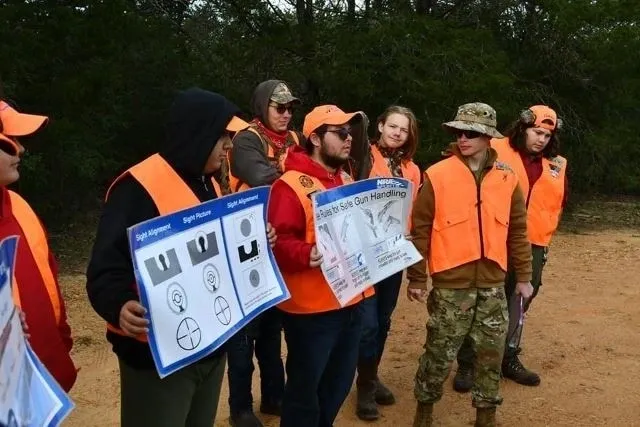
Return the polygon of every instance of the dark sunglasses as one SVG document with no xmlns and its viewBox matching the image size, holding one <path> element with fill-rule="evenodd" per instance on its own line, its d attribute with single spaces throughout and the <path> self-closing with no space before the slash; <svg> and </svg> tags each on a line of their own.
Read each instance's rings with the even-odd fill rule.
<svg viewBox="0 0 640 427">
<path fill-rule="evenodd" d="M 341 140 L 345 141 L 351 134 L 352 130 L 349 128 L 339 128 L 341 129 L 333 130 L 328 130 L 325 132 L 330 132 L 336 134 Z"/>
<path fill-rule="evenodd" d="M 293 111 L 293 105 L 289 104 L 285 105 L 286 104 L 275 104 L 273 103 L 269 105 L 273 107 L 276 109 L 276 110 L 278 114 L 283 114 L 287 111 L 290 113 L 294 112 Z"/>
<path fill-rule="evenodd" d="M 472 139 L 477 138 L 484 135 L 483 133 L 475 131 L 467 130 L 455 130 L 454 134 L 456 137 L 460 137 L 464 135 L 467 139 Z"/>
</svg>

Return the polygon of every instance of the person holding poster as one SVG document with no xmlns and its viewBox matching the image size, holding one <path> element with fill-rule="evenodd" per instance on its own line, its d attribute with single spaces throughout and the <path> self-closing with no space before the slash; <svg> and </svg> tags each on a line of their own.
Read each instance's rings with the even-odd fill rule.
<svg viewBox="0 0 640 427">
<path fill-rule="evenodd" d="M 507 268 L 507 258 L 511 259 L 517 278 L 515 292 L 527 300 L 531 295 L 531 251 L 527 236 L 526 211 L 525 201 L 516 176 L 510 166 L 498 160 L 496 151 L 490 147 L 490 139 L 502 137 L 496 128 L 496 111 L 486 103 L 469 103 L 459 107 L 454 120 L 443 124 L 444 129 L 455 135 L 457 142 L 450 145 L 450 156 L 427 169 L 422 187 L 413 210 L 413 243 L 427 261 L 414 264 L 408 270 L 408 299 L 425 302 L 429 313 L 425 351 L 419 360 L 414 392 L 417 402 L 413 427 L 427 427 L 432 425 L 433 404 L 441 398 L 444 382 L 449 374 L 452 363 L 466 336 L 470 336 L 475 355 L 475 379 L 472 391 L 473 405 L 477 409 L 475 427 L 495 426 L 496 407 L 502 403 L 499 390 L 502 357 L 509 319 L 503 282 Z M 433 287 L 426 301 L 427 265 L 432 278 Z"/>
<path fill-rule="evenodd" d="M 221 95 L 197 88 L 192 88 L 178 93 L 170 109 L 167 127 L 168 143 L 164 149 L 132 167 L 116 178 L 108 191 L 87 271 L 87 293 L 92 306 L 107 323 L 107 338 L 111 343 L 119 361 L 121 388 L 121 423 L 123 427 L 147 425 L 161 427 L 211 427 L 215 418 L 226 360 L 223 347 L 206 357 L 162 379 L 155 368 L 147 338 L 149 324 L 139 300 L 127 234 L 127 228 L 149 219 L 175 212 L 221 196 L 223 192 L 214 177 L 221 167 L 231 146 L 231 135 L 249 125 L 238 117 L 240 110 Z M 275 238 L 274 230 L 267 226 L 271 239 Z"/>
<path fill-rule="evenodd" d="M 280 80 L 268 80 L 259 84 L 255 89 L 251 101 L 254 118 L 250 123 L 250 127 L 237 133 L 233 140 L 233 147 L 230 154 L 229 171 L 230 188 L 233 192 L 242 191 L 252 187 L 271 185 L 283 172 L 282 168 L 288 148 L 299 143 L 303 138 L 299 132 L 289 129 L 294 108 L 302 102 L 293 95 L 287 84 Z M 275 307 L 266 311 L 244 328 L 236 333 L 227 343 L 230 423 L 233 427 L 262 427 L 262 423 L 255 415 L 253 409 L 252 383 L 254 350 L 260 369 L 260 387 L 261 391 L 260 412 L 272 415 L 280 415 L 285 381 L 281 349 L 282 324 L 280 311 Z"/>
<path fill-rule="evenodd" d="M 491 140 L 492 147 L 498 152 L 498 158 L 512 166 L 518 176 L 521 188 L 527 199 L 527 225 L 529 240 L 532 246 L 532 284 L 534 291 L 532 296 L 521 308 L 520 296 L 514 294 L 516 279 L 513 268 L 509 268 L 505 283 L 510 319 L 510 324 L 502 367 L 502 375 L 522 385 L 535 386 L 540 385 L 540 378 L 538 374 L 524 367 L 518 356 L 520 352 L 520 341 L 522 334 L 522 318 L 542 285 L 542 272 L 547 259 L 549 245 L 558 225 L 568 197 L 567 160 L 558 154 L 559 144 L 557 132 L 561 125 L 561 121 L 554 110 L 544 105 L 534 105 L 522 111 L 517 119 L 505 132 L 507 138 Z M 458 355 L 458 369 L 454 382 L 454 389 L 460 392 L 466 392 L 470 390 L 473 380 L 473 353 L 470 342 L 466 339 Z"/>
<path fill-rule="evenodd" d="M 17 138 L 30 135 L 42 128 L 49 121 L 46 116 L 20 113 L 5 101 L 0 99 L 0 193 L 1 201 L 0 240 L 10 236 L 19 236 L 15 267 L 15 285 L 13 291 L 14 302 L 21 310 L 25 318 L 25 332 L 29 334 L 29 341 L 36 355 L 55 379 L 66 392 L 70 391 L 77 379 L 77 370 L 70 355 L 73 344 L 70 327 L 67 321 L 65 306 L 58 283 L 57 264 L 48 244 L 46 230 L 38 217 L 26 201 L 17 193 L 7 189 L 8 185 L 15 183 L 20 177 L 19 169 L 20 159 L 25 150 Z"/>
<path fill-rule="evenodd" d="M 378 379 L 378 368 L 391 324 L 391 316 L 396 306 L 404 271 L 400 271 L 374 285 L 375 294 L 361 303 L 363 326 L 363 330 L 360 346 L 357 370 L 357 403 L 356 414 L 360 419 L 369 421 L 378 419 L 380 415 L 376 404 L 389 405 L 395 403 L 394 394 Z M 377 118 L 377 139 L 373 141 L 371 146 L 372 166 L 370 177 L 388 177 L 407 178 L 412 184 L 414 201 L 420 185 L 420 170 L 412 160 L 417 148 L 418 136 L 417 121 L 413 112 L 408 108 L 394 105 L 389 107 Z"/>
<path fill-rule="evenodd" d="M 288 352 L 286 364 L 287 375 L 280 427 L 317 427 L 331 426 L 351 387 L 356 369 L 361 328 L 361 315 L 358 304 L 374 292 L 371 287 L 341 307 L 319 267 L 323 260 L 323 255 L 316 242 L 312 201 L 309 196 L 315 192 L 337 187 L 353 180 L 343 169 L 349 158 L 352 142 L 351 125 L 362 119 L 361 113 L 346 113 L 333 104 L 315 107 L 305 118 L 302 131 L 307 140 L 305 147 L 295 147 L 290 150 L 285 163 L 285 173 L 272 185 L 268 213 L 269 220 L 278 231 L 278 241 L 274 248 L 274 253 L 291 298 L 277 306 L 284 312 L 283 323 Z"/>
</svg>

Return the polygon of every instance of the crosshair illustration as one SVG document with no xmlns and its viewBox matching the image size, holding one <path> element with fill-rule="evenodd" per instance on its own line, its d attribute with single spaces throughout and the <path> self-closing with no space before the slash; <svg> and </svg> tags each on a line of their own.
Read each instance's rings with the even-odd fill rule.
<svg viewBox="0 0 640 427">
<path fill-rule="evenodd" d="M 225 325 L 229 325 L 231 321 L 231 310 L 227 301 L 224 297 L 219 296 L 215 298 L 214 303 L 214 311 L 218 320 L 219 320 L 221 324 Z"/>
<path fill-rule="evenodd" d="M 189 351 L 197 348 L 201 340 L 201 331 L 197 322 L 192 317 L 185 317 L 179 324 L 177 329 L 176 338 L 178 345 L 183 349 Z"/>
</svg>

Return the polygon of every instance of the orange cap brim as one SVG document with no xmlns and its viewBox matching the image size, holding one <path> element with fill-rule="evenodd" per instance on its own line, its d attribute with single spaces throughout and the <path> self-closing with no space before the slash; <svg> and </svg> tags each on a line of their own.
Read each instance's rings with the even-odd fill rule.
<svg viewBox="0 0 640 427">
<path fill-rule="evenodd" d="M 250 124 L 236 116 L 233 116 L 230 121 L 226 126 L 226 130 L 232 132 L 237 132 L 245 129 L 249 127 L 249 125 Z"/>
<path fill-rule="evenodd" d="M 318 117 L 316 120 L 310 119 L 303 127 L 303 132 L 304 136 L 308 138 L 318 128 L 323 125 L 331 125 L 336 126 L 345 124 L 351 121 L 354 117 L 362 115 L 360 112 L 347 113 L 339 111 L 335 111 L 324 115 L 322 117 Z"/>
<path fill-rule="evenodd" d="M 32 134 L 42 127 L 48 121 L 48 117 L 44 116 L 19 113 L 2 115 L 3 129 L 3 133 L 10 136 L 24 136 Z"/>
</svg>

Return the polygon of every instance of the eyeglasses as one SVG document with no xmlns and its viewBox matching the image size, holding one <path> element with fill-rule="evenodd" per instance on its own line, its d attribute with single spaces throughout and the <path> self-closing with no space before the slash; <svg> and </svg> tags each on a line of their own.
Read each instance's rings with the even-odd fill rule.
<svg viewBox="0 0 640 427">
<path fill-rule="evenodd" d="M 460 137 L 464 135 L 467 139 L 474 139 L 484 135 L 483 133 L 475 131 L 467 130 L 455 130 L 454 135 L 459 138 Z"/>
<path fill-rule="evenodd" d="M 278 114 L 283 114 L 287 111 L 290 113 L 294 112 L 293 111 L 293 106 L 290 104 L 279 104 L 271 103 L 270 106 L 274 107 Z"/>
<path fill-rule="evenodd" d="M 328 130 L 325 132 L 330 132 L 336 134 L 340 139 L 344 141 L 350 136 L 352 131 L 351 128 L 344 127 L 344 128 L 337 129 L 333 130 Z"/>
</svg>

